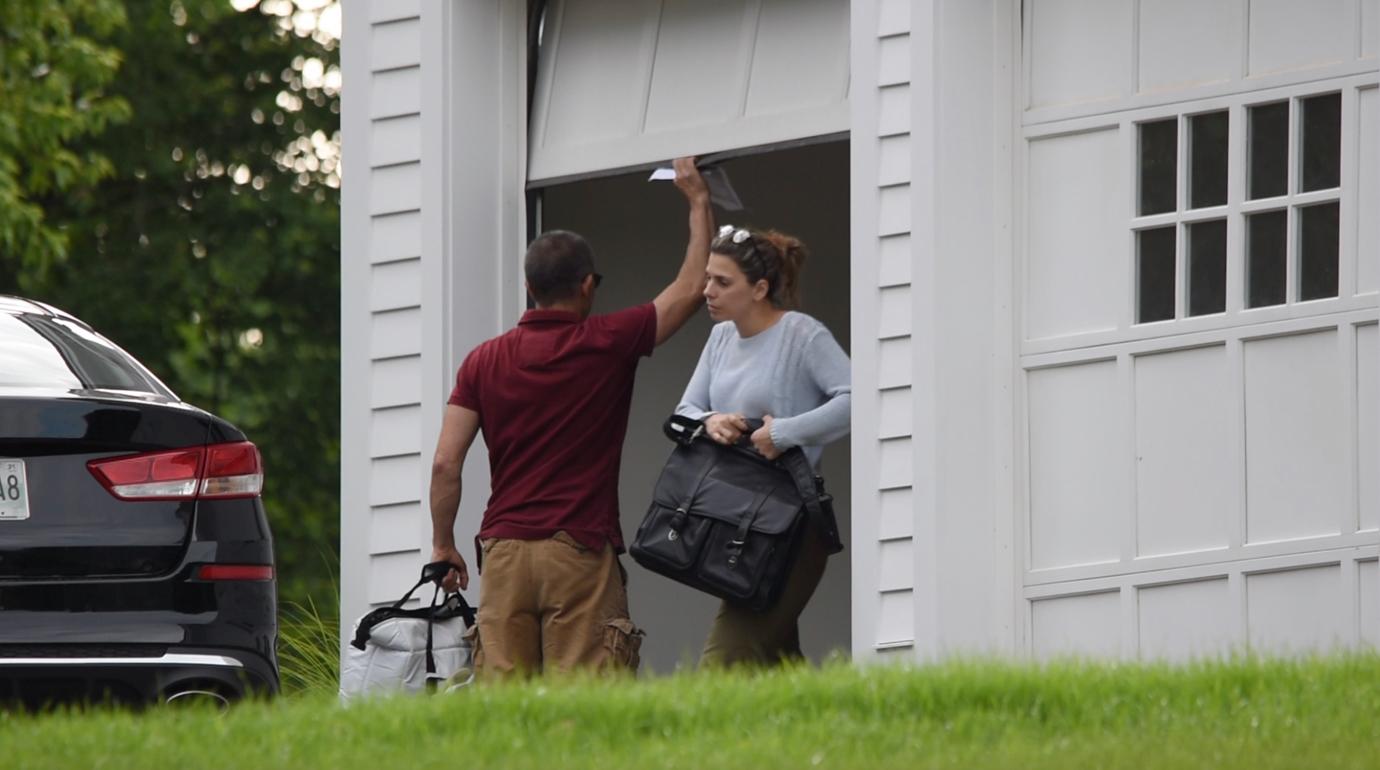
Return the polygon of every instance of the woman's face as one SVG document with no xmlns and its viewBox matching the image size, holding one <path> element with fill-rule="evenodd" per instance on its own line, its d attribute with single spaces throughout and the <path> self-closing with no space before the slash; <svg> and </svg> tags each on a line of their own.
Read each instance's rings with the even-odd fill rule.
<svg viewBox="0 0 1380 770">
<path fill-rule="evenodd" d="M 745 316 L 755 303 L 765 301 L 768 282 L 760 279 L 755 285 L 749 284 L 747 277 L 732 258 L 716 253 L 711 253 L 706 272 L 706 283 L 703 292 L 711 319 L 716 322 L 737 320 Z"/>
</svg>

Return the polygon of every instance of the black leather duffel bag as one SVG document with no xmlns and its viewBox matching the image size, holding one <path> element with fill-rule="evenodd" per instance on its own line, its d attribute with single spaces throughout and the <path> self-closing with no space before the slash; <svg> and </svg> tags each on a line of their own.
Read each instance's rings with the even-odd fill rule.
<svg viewBox="0 0 1380 770">
<path fill-rule="evenodd" d="M 664 424 L 665 433 L 677 444 L 657 481 L 649 509 L 628 550 L 636 562 L 650 570 L 716 596 L 762 612 L 777 600 L 798 554 L 802 538 L 808 535 L 807 516 L 834 554 L 841 550 L 831 496 L 824 491 L 823 479 L 815 475 L 801 449 L 793 447 L 771 462 L 743 443 L 728 447 L 709 440 L 700 421 L 674 415 Z"/>
</svg>

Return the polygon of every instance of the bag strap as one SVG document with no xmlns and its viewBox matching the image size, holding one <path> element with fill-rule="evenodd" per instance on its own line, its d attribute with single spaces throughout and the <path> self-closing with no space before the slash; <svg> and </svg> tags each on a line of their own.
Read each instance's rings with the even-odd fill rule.
<svg viewBox="0 0 1380 770">
<path fill-rule="evenodd" d="M 436 585 L 431 604 L 427 609 L 421 611 L 428 621 L 428 657 L 429 673 L 434 671 L 434 664 L 431 660 L 431 628 L 438 605 L 442 581 L 453 565 L 443 561 L 427 563 L 422 567 L 420 580 L 401 598 L 390 606 L 378 608 L 368 613 L 360 619 L 351 645 L 360 650 L 366 649 L 366 643 L 374 626 L 390 618 L 406 616 L 418 610 L 406 610 L 402 607 L 411 599 L 415 591 L 430 581 Z M 445 602 L 450 602 L 453 598 L 458 604 L 458 611 L 463 618 L 467 627 L 475 625 L 475 612 L 461 593 L 457 592 L 445 596 Z"/>
<path fill-rule="evenodd" d="M 736 565 L 745 545 L 750 528 L 768 499 L 778 488 L 774 485 L 759 492 L 750 504 L 749 509 L 745 511 L 741 517 L 733 539 L 728 546 L 728 563 L 731 567 Z"/>
<path fill-rule="evenodd" d="M 790 472 L 809 515 L 813 518 L 830 548 L 830 553 L 836 553 L 843 550 L 835 518 L 824 511 L 827 505 L 832 511 L 832 496 L 823 491 L 823 479 L 815 475 L 813 470 L 800 447 L 793 447 L 781 455 L 777 462 Z"/>
</svg>

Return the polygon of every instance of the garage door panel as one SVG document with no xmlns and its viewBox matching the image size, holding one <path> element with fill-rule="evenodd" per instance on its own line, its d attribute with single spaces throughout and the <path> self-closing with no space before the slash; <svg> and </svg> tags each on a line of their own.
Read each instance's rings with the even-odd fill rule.
<svg viewBox="0 0 1380 770">
<path fill-rule="evenodd" d="M 1118 427 L 1122 424 L 1116 361 L 1107 361 L 1033 371 L 1028 374 L 1031 468 L 1029 523 L 1032 567 L 1044 569 L 1113 561 L 1121 556 L 1120 535 L 1128 500 L 1124 431 Z"/>
<path fill-rule="evenodd" d="M 836 31 L 849 28 L 848 4 L 827 0 L 768 0 L 763 3 L 746 105 L 746 115 L 776 114 L 811 107 L 823 107 L 842 102 L 847 96 L 849 65 L 849 44 L 846 36 L 839 35 Z"/>
<path fill-rule="evenodd" d="M 1357 328 L 1358 430 L 1358 481 L 1359 525 L 1361 530 L 1374 530 L 1380 527 L 1380 382 L 1380 335 L 1376 324 L 1369 324 Z"/>
<path fill-rule="evenodd" d="M 1380 0 L 1362 0 L 1362 57 L 1376 57 L 1380 49 Z"/>
<path fill-rule="evenodd" d="M 1362 641 L 1371 646 L 1380 647 L 1380 569 L 1376 560 L 1358 562 L 1357 574 L 1360 583 L 1358 591 L 1360 606 L 1360 633 Z"/>
<path fill-rule="evenodd" d="M 1127 239 L 1119 234 L 1118 202 L 1124 189 L 1117 128 L 1032 140 L 1029 146 L 1029 237 L 1027 279 L 1027 338 L 1036 339 L 1117 328 L 1123 302 L 1120 287 Z"/>
<path fill-rule="evenodd" d="M 651 133 L 711 123 L 722 123 L 739 114 L 744 73 L 750 65 L 751 45 L 756 20 L 749 6 L 739 0 L 666 0 L 662 11 L 644 130 Z"/>
<path fill-rule="evenodd" d="M 1229 80 L 1239 69 L 1241 36 L 1241 3 L 1237 0 L 1161 0 L 1154 3 L 1138 3 L 1139 65 L 1137 69 L 1140 91 L 1147 92 Z"/>
<path fill-rule="evenodd" d="M 849 80 L 848 3 L 844 0 L 555 0 L 550 7 L 541 45 L 529 145 L 529 183 L 547 184 L 656 164 L 674 156 L 786 143 L 836 135 L 850 130 L 847 91 Z"/>
<path fill-rule="evenodd" d="M 1121 597 L 1117 590 L 1083 595 L 1037 600 L 1032 605 L 1032 644 L 1034 654 L 1040 658 L 1069 656 L 1113 657 L 1120 655 L 1122 646 L 1121 629 Z"/>
<path fill-rule="evenodd" d="M 1358 91 L 1360 137 L 1370 139 L 1359 142 L 1359 181 L 1358 187 L 1359 211 L 1372 213 L 1380 203 L 1380 144 L 1373 138 L 1380 135 L 1380 88 L 1365 88 Z M 1358 217 L 1357 261 L 1358 293 L 1372 293 L 1380 289 L 1380 217 L 1364 214 Z"/>
<path fill-rule="evenodd" d="M 1182 661 L 1199 657 L 1219 655 L 1239 644 L 1231 598 L 1227 578 L 1220 577 L 1208 580 L 1139 588 L 1137 597 L 1140 653 L 1145 657 Z"/>
<path fill-rule="evenodd" d="M 555 148 L 575 146 L 627 137 L 638 130 L 645 102 L 636 96 L 643 92 L 654 48 L 649 36 L 655 34 L 655 5 L 644 3 L 625 3 L 618 0 L 586 0 L 554 3 L 548 14 L 550 41 L 544 44 L 541 74 L 548 88 L 537 93 L 534 145 Z M 621 98 L 590 98 L 594 95 L 618 94 Z M 597 90 L 586 90 L 591 84 L 598 84 Z"/>
<path fill-rule="evenodd" d="M 1348 58 L 1353 49 L 1346 35 L 1355 29 L 1347 19 L 1347 0 L 1251 0 L 1249 10 L 1249 72 L 1253 75 L 1324 65 Z"/>
<path fill-rule="evenodd" d="M 1272 654 L 1288 655 L 1331 650 L 1344 644 L 1350 637 L 1349 628 L 1351 620 L 1344 598 L 1350 594 L 1342 584 L 1342 569 L 1337 564 L 1246 576 L 1248 623 L 1251 647 L 1254 651 Z"/>
<path fill-rule="evenodd" d="M 1132 0 L 1030 0 L 1027 4 L 1031 75 L 1029 107 L 1042 107 L 1106 99 L 1123 95 L 1129 90 L 1131 59 L 1126 43 L 1132 28 Z"/>
<path fill-rule="evenodd" d="M 1230 524 L 1238 505 L 1235 423 L 1231 418 L 1230 374 L 1225 344 L 1142 356 L 1135 358 L 1137 506 L 1137 553 L 1142 556 L 1207 550 L 1228 546 Z"/>
<path fill-rule="evenodd" d="M 1337 330 L 1247 341 L 1244 350 L 1246 411 L 1247 533 L 1248 542 L 1269 542 L 1339 533 L 1346 496 L 1345 491 L 1347 456 L 1343 437 L 1351 435 L 1346 426 Z"/>
</svg>

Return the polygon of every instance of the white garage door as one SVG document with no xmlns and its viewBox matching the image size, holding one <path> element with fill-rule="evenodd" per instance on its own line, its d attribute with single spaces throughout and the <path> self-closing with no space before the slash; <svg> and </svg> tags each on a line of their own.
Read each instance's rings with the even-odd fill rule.
<svg viewBox="0 0 1380 770">
<path fill-rule="evenodd" d="M 1380 93 L 1377 87 L 1377 2 L 1337 0 L 1026 0 L 1024 24 L 1020 358 L 1024 398 L 1020 511 L 1023 639 L 1035 655 L 1082 654 L 1181 658 L 1247 648 L 1284 653 L 1380 642 L 1380 489 L 1377 289 L 1380 285 Z"/>
<path fill-rule="evenodd" d="M 844 0 L 553 0 L 545 18 L 530 129 L 529 181 L 546 185 L 595 173 L 640 167 L 680 155 L 779 144 L 848 131 L 848 3 Z"/>
</svg>

